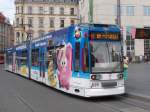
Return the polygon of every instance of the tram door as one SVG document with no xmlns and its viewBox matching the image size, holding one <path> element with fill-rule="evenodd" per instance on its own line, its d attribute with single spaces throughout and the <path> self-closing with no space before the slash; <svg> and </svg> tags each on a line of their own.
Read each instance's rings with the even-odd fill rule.
<svg viewBox="0 0 150 112">
<path fill-rule="evenodd" d="M 54 87 L 56 86 L 56 78 L 54 74 L 56 67 L 56 58 L 55 49 L 51 47 L 48 47 L 47 50 L 47 56 L 46 65 L 47 73 L 46 71 L 47 75 L 47 85 Z"/>
<path fill-rule="evenodd" d="M 75 59 L 74 58 L 75 61 L 75 62 L 74 65 L 75 63 L 74 68 L 75 73 L 76 75 L 79 71 L 80 73 L 80 49 L 81 45 L 80 47 L 80 42 L 76 42 L 75 45 L 75 50 L 74 54 L 75 52 L 75 58 L 74 56 Z"/>
<path fill-rule="evenodd" d="M 45 62 L 45 50 L 47 49 L 43 48 L 40 48 L 40 52 L 39 56 L 40 54 L 39 58 L 40 56 L 39 60 L 40 72 L 40 80 L 39 78 L 40 82 L 45 83 L 46 83 L 45 70 L 46 67 Z"/>
</svg>

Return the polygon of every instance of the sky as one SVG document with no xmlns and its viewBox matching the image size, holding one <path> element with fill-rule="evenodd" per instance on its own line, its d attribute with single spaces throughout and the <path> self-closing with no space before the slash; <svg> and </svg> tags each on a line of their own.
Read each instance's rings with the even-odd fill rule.
<svg viewBox="0 0 150 112">
<path fill-rule="evenodd" d="M 2 12 L 8 19 L 9 17 L 9 19 L 12 25 L 12 23 L 13 23 L 15 11 L 14 0 L 0 0 L 0 12 Z"/>
</svg>

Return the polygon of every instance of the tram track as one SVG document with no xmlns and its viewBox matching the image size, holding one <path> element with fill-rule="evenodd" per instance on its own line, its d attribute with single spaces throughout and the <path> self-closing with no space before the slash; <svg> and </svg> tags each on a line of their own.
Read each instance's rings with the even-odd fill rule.
<svg viewBox="0 0 150 112">
<path fill-rule="evenodd" d="M 93 105 L 93 106 L 97 106 L 96 107 L 103 110 L 102 112 L 150 112 L 150 102 L 147 101 L 146 103 L 145 100 L 142 100 L 137 98 L 131 97 L 128 95 L 121 95 L 117 96 L 113 96 L 105 97 L 101 97 L 97 99 L 96 98 L 91 100 L 90 98 L 90 101 L 88 100 L 86 101 L 92 102 L 94 102 Z M 72 96 L 72 95 L 67 94 L 67 95 Z M 77 98 L 77 96 L 73 96 L 76 98 Z M 58 90 L 57 92 L 59 92 Z M 22 99 L 21 100 L 22 102 Z"/>
<path fill-rule="evenodd" d="M 111 96 L 107 97 L 103 97 L 87 100 L 88 102 L 78 100 L 78 99 L 75 95 L 75 100 L 73 99 L 71 99 L 75 102 L 71 104 L 69 102 L 69 105 L 77 105 L 81 108 L 83 106 L 87 108 L 88 111 L 92 111 L 92 108 L 96 108 L 97 110 L 96 112 L 99 110 L 97 109 L 102 110 L 99 112 L 150 112 L 150 102 L 147 100 L 146 102 L 144 98 L 143 101 L 140 97 L 139 99 L 136 97 L 129 97 L 131 96 L 127 94 L 127 95 Z M 31 108 L 30 106 L 32 105 L 27 105 L 26 99 L 25 101 L 24 98 L 20 97 L 20 95 L 16 94 L 17 100 L 18 101 L 22 104 L 25 104 L 28 109 L 34 112 L 33 107 Z M 88 105 L 93 105 L 90 107 L 86 107 Z M 12 92 L 15 93 L 15 92 L 16 91 Z M 68 93 L 67 96 L 68 98 Z M 71 96 L 70 99 L 72 98 Z"/>
<path fill-rule="evenodd" d="M 128 95 L 118 95 L 120 96 L 116 96 L 102 97 L 88 100 L 86 100 L 90 102 L 89 104 L 97 107 L 98 108 L 104 110 L 101 112 L 150 112 L 150 102 L 144 100 L 144 99 L 142 100 L 141 98 L 139 99 L 136 97 L 137 98 L 131 97 Z M 19 101 L 20 100 L 24 103 L 25 103 L 23 99 L 22 101 L 22 98 L 19 97 Z M 77 96 L 73 96 L 76 98 L 77 98 Z"/>
<path fill-rule="evenodd" d="M 147 99 L 147 102 L 144 98 L 143 101 L 140 97 L 139 99 L 137 98 L 130 97 L 130 95 L 126 96 L 118 96 L 120 97 L 125 100 L 122 100 L 123 103 L 131 105 L 137 107 L 141 107 L 139 108 L 145 109 L 150 111 L 150 103 Z"/>
<path fill-rule="evenodd" d="M 120 96 L 111 96 L 113 97 L 104 98 L 96 100 L 95 104 L 98 105 L 100 105 L 108 109 L 108 107 L 111 111 L 112 112 L 150 112 L 150 103 L 148 102 L 144 102 L 140 100 L 131 98 L 130 97 Z"/>
</svg>

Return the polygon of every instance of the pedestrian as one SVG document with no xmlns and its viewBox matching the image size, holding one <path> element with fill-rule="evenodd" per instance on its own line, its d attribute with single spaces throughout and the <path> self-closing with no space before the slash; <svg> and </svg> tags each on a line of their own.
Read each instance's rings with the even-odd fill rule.
<svg viewBox="0 0 150 112">
<path fill-rule="evenodd" d="M 147 61 L 147 56 L 145 54 L 144 58 L 146 64 Z"/>
<path fill-rule="evenodd" d="M 123 74 L 124 80 L 127 80 L 128 78 L 128 60 L 129 62 L 128 57 L 125 56 L 123 57 L 124 61 L 123 72 L 124 70 Z"/>
</svg>

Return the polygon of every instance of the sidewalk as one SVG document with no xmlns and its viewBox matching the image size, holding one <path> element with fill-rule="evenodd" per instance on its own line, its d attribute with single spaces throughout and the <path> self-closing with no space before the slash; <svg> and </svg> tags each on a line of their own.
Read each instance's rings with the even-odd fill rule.
<svg viewBox="0 0 150 112">
<path fill-rule="evenodd" d="M 128 81 L 126 83 L 126 90 L 127 94 L 133 97 L 137 97 L 145 99 L 149 99 L 150 102 L 150 63 L 142 63 L 140 64 L 130 64 L 129 67 L 129 74 Z"/>
</svg>

